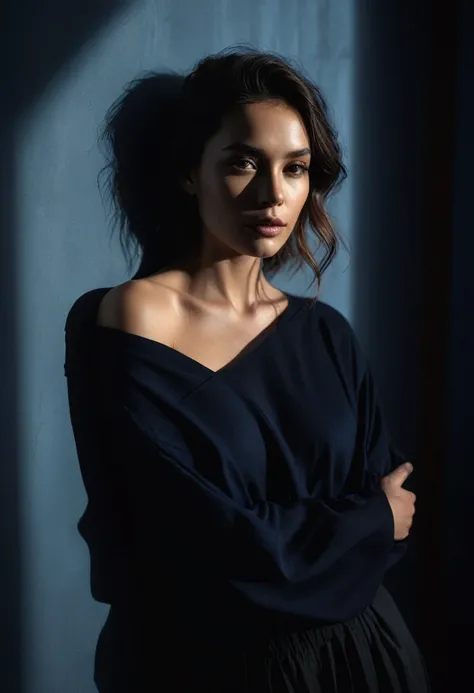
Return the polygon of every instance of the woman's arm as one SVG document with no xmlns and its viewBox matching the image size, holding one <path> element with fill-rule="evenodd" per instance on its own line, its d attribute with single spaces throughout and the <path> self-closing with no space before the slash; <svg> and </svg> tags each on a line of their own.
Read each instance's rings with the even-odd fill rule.
<svg viewBox="0 0 474 693">
<path fill-rule="evenodd" d="M 120 448 L 126 465 L 133 458 L 129 487 L 132 503 L 138 508 L 147 531 L 150 556 L 162 545 L 163 532 L 171 537 L 177 552 L 209 564 L 211 572 L 215 570 L 247 600 L 258 606 L 279 613 L 306 616 L 329 622 L 347 619 L 359 613 L 371 602 L 384 576 L 394 544 L 393 516 L 385 494 L 379 487 L 327 502 L 315 498 L 305 499 L 284 505 L 263 501 L 245 508 L 180 460 L 176 451 L 150 438 L 130 412 L 123 410 L 111 415 L 110 426 L 120 433 Z"/>
</svg>

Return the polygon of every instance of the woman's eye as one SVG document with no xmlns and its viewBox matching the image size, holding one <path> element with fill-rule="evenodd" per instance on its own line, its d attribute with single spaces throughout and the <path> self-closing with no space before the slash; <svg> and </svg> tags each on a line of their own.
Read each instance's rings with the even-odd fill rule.
<svg viewBox="0 0 474 693">
<path fill-rule="evenodd" d="M 292 164 L 286 169 L 289 170 L 290 174 L 298 175 L 302 175 L 309 170 L 308 166 L 307 166 L 303 164 Z"/>
<path fill-rule="evenodd" d="M 248 170 L 252 167 L 255 167 L 255 163 L 250 160 L 246 159 L 242 159 L 232 162 L 232 166 L 240 170 Z"/>
</svg>

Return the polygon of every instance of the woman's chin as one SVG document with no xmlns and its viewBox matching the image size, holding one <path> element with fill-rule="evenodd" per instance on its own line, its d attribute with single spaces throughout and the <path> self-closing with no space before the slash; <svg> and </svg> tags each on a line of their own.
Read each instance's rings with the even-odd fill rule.
<svg viewBox="0 0 474 693">
<path fill-rule="evenodd" d="M 282 248 L 288 239 L 288 236 L 284 238 L 280 235 L 273 237 L 258 236 L 254 234 L 250 237 L 244 237 L 240 234 L 228 238 L 216 236 L 213 237 L 213 242 L 206 243 L 208 253 L 215 244 L 218 255 L 225 255 L 228 253 L 230 257 L 250 257 L 262 259 L 270 258 L 276 255 L 278 251 Z"/>
<path fill-rule="evenodd" d="M 253 240 L 251 244 L 246 244 L 247 247 L 246 254 L 263 259 L 272 257 L 285 245 L 282 243 L 280 238 L 262 238 L 264 237 Z"/>
</svg>

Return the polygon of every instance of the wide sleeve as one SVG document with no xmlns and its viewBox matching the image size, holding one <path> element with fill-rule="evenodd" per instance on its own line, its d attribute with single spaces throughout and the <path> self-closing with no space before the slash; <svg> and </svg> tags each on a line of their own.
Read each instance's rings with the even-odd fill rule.
<svg viewBox="0 0 474 693">
<path fill-rule="evenodd" d="M 286 615 L 313 619 L 322 622 L 334 622 L 348 619 L 358 614 L 371 603 L 382 581 L 393 545 L 394 528 L 392 511 L 381 488 L 368 488 L 361 492 L 324 502 L 316 498 L 308 498 L 283 505 L 263 501 L 244 507 L 188 465 L 177 449 L 155 435 L 152 439 L 132 412 L 115 400 L 115 412 L 108 406 L 112 428 L 120 438 L 120 450 L 123 460 L 133 459 L 133 471 L 128 491 L 140 509 L 147 529 L 148 555 L 161 550 L 164 542 L 172 544 L 175 557 L 186 556 L 196 565 L 206 565 L 210 573 L 218 574 L 242 600 L 277 616 Z"/>
<path fill-rule="evenodd" d="M 125 476 L 114 462 L 110 435 L 104 435 L 98 381 L 97 343 L 95 337 L 95 318 L 99 303 L 109 288 L 91 290 L 79 298 L 69 312 L 65 326 L 65 357 L 64 364 L 70 420 L 82 479 L 87 498 L 86 507 L 78 523 L 78 531 L 87 544 L 90 555 L 90 575 L 91 593 L 95 600 L 110 604 L 128 592 L 132 583 L 134 528 L 130 521 L 130 514 L 123 513 L 124 495 L 126 491 Z"/>
</svg>

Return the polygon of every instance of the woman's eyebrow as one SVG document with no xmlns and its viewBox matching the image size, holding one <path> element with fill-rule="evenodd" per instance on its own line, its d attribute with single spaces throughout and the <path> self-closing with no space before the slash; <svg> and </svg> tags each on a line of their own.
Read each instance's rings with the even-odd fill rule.
<svg viewBox="0 0 474 693">
<path fill-rule="evenodd" d="M 224 147 L 222 151 L 232 151 L 251 154 L 262 156 L 266 156 L 264 150 L 241 142 L 235 142 L 225 147 Z M 303 148 L 296 150 L 286 153 L 286 158 L 292 158 L 299 157 L 312 154 L 310 148 Z"/>
</svg>

